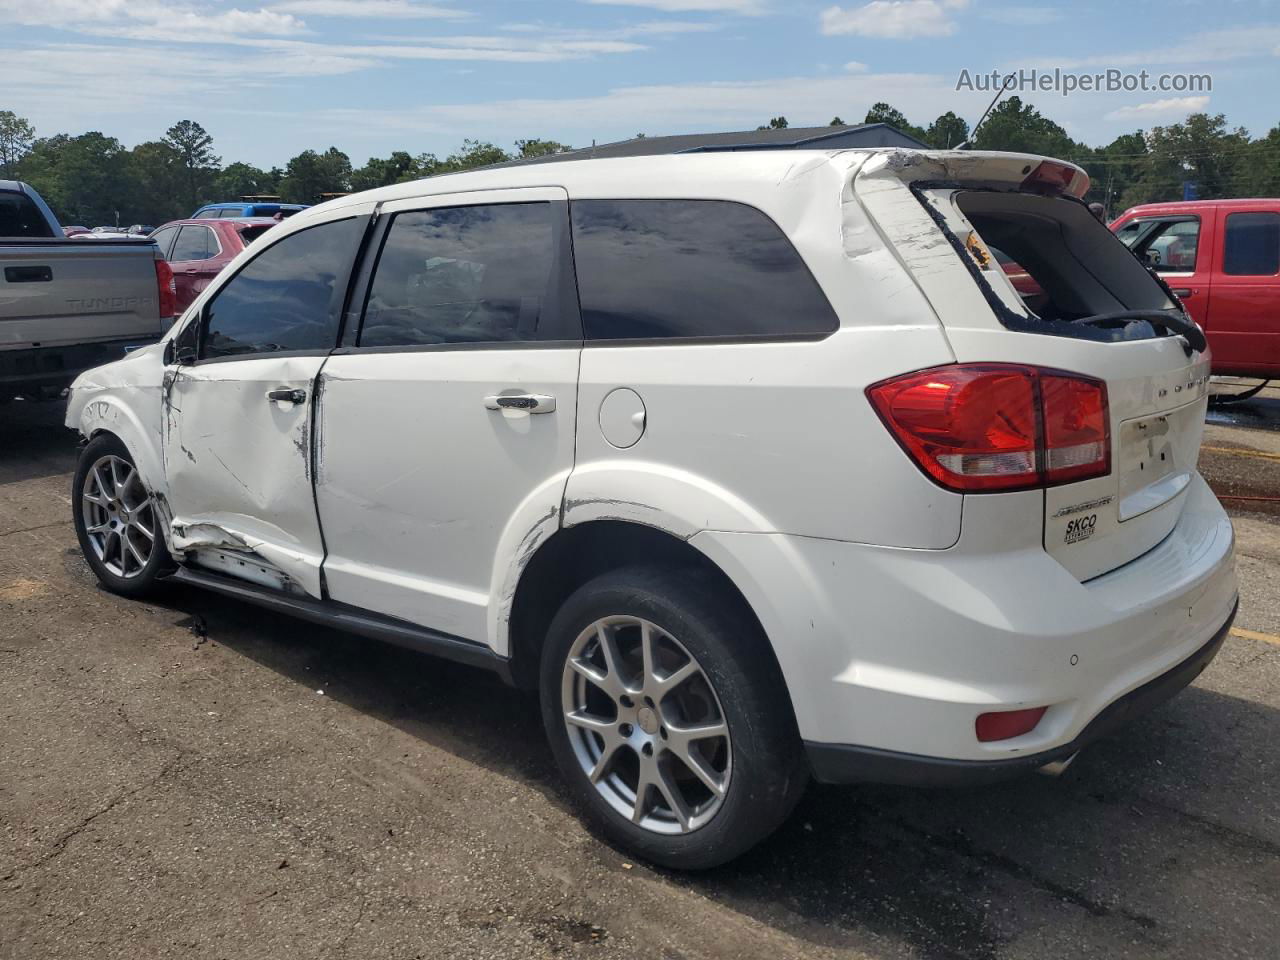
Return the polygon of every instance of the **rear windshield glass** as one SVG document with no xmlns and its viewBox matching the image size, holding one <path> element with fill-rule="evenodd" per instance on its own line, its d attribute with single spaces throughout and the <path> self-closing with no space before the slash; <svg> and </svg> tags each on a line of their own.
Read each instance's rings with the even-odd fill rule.
<svg viewBox="0 0 1280 960">
<path fill-rule="evenodd" d="M 245 245 L 247 246 L 258 239 L 266 232 L 271 229 L 273 225 L 263 225 L 259 226 L 246 227 L 240 230 L 240 234 Z"/>
<path fill-rule="evenodd" d="M 8 191 L 0 192 L 0 237 L 50 238 L 54 236 L 50 226 L 33 200 L 24 194 Z"/>
<path fill-rule="evenodd" d="M 1012 287 L 1011 305 L 1043 320 L 1067 321 L 1130 310 L 1165 310 L 1174 306 L 1161 286 L 1121 241 L 1083 205 L 1070 200 L 1017 193 L 963 190 L 955 195 L 955 203 L 975 230 L 976 238 L 960 238 L 994 287 L 1007 293 Z"/>
</svg>

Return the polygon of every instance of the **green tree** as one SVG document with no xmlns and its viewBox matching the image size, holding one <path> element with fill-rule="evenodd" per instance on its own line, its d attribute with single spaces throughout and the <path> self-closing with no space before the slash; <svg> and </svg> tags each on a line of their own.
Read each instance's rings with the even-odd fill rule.
<svg viewBox="0 0 1280 960">
<path fill-rule="evenodd" d="M 193 208 L 185 202 L 186 190 L 185 172 L 182 159 L 176 150 L 165 141 L 152 141 L 137 145 L 130 151 L 129 165 L 133 186 L 128 217 L 132 222 L 141 222 L 155 225 L 192 214 Z"/>
<path fill-rule="evenodd" d="M 925 131 L 924 141 L 937 149 L 953 149 L 965 142 L 969 135 L 969 128 L 967 122 L 952 111 L 948 111 L 934 120 Z"/>
<path fill-rule="evenodd" d="M 1214 199 L 1241 195 L 1240 189 L 1248 183 L 1250 144 L 1247 131 L 1242 128 L 1228 130 L 1225 116 L 1196 113 L 1188 116 L 1184 122 L 1153 128 L 1146 137 L 1147 153 L 1146 162 L 1136 184 L 1127 191 L 1124 200 L 1126 206 L 1135 203 L 1181 199 L 1184 182 L 1194 183 L 1200 199 Z"/>
<path fill-rule="evenodd" d="M 307 149 L 289 161 L 280 184 L 280 193 L 286 202 L 311 204 L 317 202 L 322 193 L 338 193 L 350 190 L 352 173 L 351 163 L 347 155 L 333 146 L 322 154 Z"/>
<path fill-rule="evenodd" d="M 1056 157 L 1069 157 L 1079 152 L 1078 146 L 1060 125 L 1042 116 L 1034 106 L 1025 103 L 1017 96 L 1011 96 L 995 107 L 974 135 L 973 145 L 976 149 L 1032 153 Z"/>
<path fill-rule="evenodd" d="M 361 191 L 415 179 L 421 176 L 419 162 L 406 151 L 395 151 L 387 158 L 370 158 L 364 166 L 353 171 L 351 177 L 351 190 Z"/>
<path fill-rule="evenodd" d="M 30 150 L 35 140 L 35 128 L 25 119 L 8 110 L 0 110 L 0 177 L 9 179 L 14 177 L 19 163 Z"/>
<path fill-rule="evenodd" d="M 61 135 L 37 140 L 19 166 L 22 176 L 30 182 L 50 205 L 61 222 L 100 225 L 129 224 L 140 189 L 130 165 L 130 155 L 116 139 L 95 131 L 72 137 Z"/>
<path fill-rule="evenodd" d="M 162 140 L 178 154 L 184 172 L 185 204 L 193 209 L 208 199 L 208 188 L 221 162 L 212 149 L 213 139 L 201 125 L 191 120 L 182 120 L 169 128 Z"/>
<path fill-rule="evenodd" d="M 516 156 L 522 159 L 526 159 L 557 154 L 572 151 L 572 147 L 553 140 L 531 139 L 515 140 Z"/>
<path fill-rule="evenodd" d="M 436 161 L 435 169 L 429 169 L 429 173 L 439 173 L 456 172 L 508 161 L 513 158 L 501 148 L 489 142 L 470 139 L 464 139 L 462 146 L 443 161 Z M 420 160 L 435 160 L 434 155 L 426 154 Z M 429 167 L 425 162 L 423 167 Z"/>
<path fill-rule="evenodd" d="M 277 190 L 277 178 L 270 173 L 245 162 L 234 162 L 226 166 L 213 177 L 209 192 L 214 200 L 221 201 L 228 201 L 251 195 L 274 195 Z"/>
<path fill-rule="evenodd" d="M 833 117 L 833 118 L 828 125 L 831 126 L 842 126 L 846 125 L 844 120 L 837 115 Z"/>
<path fill-rule="evenodd" d="M 876 102 L 868 111 L 864 119 L 864 123 L 884 123 L 923 142 L 928 142 L 925 131 L 909 122 L 903 113 L 886 102 Z"/>
<path fill-rule="evenodd" d="M 786 129 L 789 125 L 785 116 L 772 117 L 767 124 L 759 126 L 756 130 L 781 129 Z"/>
</svg>

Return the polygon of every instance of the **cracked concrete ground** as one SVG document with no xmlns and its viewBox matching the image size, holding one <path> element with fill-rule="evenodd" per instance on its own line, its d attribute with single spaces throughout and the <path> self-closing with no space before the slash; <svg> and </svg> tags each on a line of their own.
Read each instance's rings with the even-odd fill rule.
<svg viewBox="0 0 1280 960">
<path fill-rule="evenodd" d="M 783 831 L 741 861 L 705 875 L 681 876 L 634 865 L 584 832 L 561 797 L 533 703 L 483 674 L 289 620 L 219 598 L 175 588 L 148 605 L 100 592 L 78 555 L 68 516 L 73 449 L 56 407 L 15 404 L 0 408 L 0 955 L 3 960 L 62 958 L 361 958 L 471 957 L 820 958 L 1275 957 L 1280 928 L 1280 645 L 1255 637 L 1280 634 L 1280 521 L 1259 510 L 1236 514 L 1243 596 L 1238 635 L 1192 688 L 1118 737 L 1089 749 L 1060 781 L 1039 777 L 966 792 L 813 788 Z M 1219 487 L 1279 494 L 1280 461 L 1234 453 L 1206 454 L 1205 472 Z M 1206 444 L 1266 454 L 1280 434 L 1215 425 Z"/>
</svg>

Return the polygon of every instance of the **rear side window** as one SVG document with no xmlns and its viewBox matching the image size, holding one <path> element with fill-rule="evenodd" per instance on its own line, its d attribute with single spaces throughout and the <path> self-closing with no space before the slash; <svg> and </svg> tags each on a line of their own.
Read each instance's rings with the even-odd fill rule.
<svg viewBox="0 0 1280 960">
<path fill-rule="evenodd" d="M 1269 276 L 1280 273 L 1280 213 L 1258 212 L 1254 213 L 1232 213 L 1226 219 L 1226 224 L 1223 272 L 1229 275 Z"/>
<path fill-rule="evenodd" d="M 389 227 L 370 288 L 359 347 L 390 347 L 458 343 L 518 342 L 538 339 L 545 322 L 557 311 L 556 234 L 551 203 L 535 202 L 442 208 L 397 213 Z"/>
<path fill-rule="evenodd" d="M 587 340 L 820 336 L 833 332 L 839 325 L 833 309 L 791 243 L 773 221 L 757 209 L 735 202 L 695 200 L 585 200 L 572 202 L 574 248 L 583 323 Z"/>
<path fill-rule="evenodd" d="M 5 191 L 0 193 L 0 237 L 50 238 L 54 236 L 52 229 L 33 200 L 25 194 Z"/>
<path fill-rule="evenodd" d="M 351 264 L 362 237 L 365 220 L 358 217 L 321 224 L 292 234 L 263 250 L 218 291 L 208 305 L 200 355 L 202 359 L 267 352 L 328 350 L 335 347 L 340 313 Z"/>
<path fill-rule="evenodd" d="M 216 256 L 218 252 L 218 245 L 211 229 L 203 226 L 188 225 L 182 227 L 168 259 L 174 262 L 199 261 Z"/>
</svg>

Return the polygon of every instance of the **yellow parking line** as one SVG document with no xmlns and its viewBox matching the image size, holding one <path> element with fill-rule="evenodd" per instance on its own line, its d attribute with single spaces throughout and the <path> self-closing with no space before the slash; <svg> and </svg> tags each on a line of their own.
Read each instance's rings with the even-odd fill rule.
<svg viewBox="0 0 1280 960">
<path fill-rule="evenodd" d="M 1227 455 L 1280 461 L 1280 453 L 1273 453 L 1261 451 L 1247 450 L 1204 445 L 1200 448 L 1202 452 L 1209 452 L 1223 454 Z"/>
<path fill-rule="evenodd" d="M 1239 628 L 1233 628 L 1229 631 L 1231 635 L 1240 638 L 1259 641 L 1278 646 L 1280 646 L 1280 636 Z"/>
</svg>

